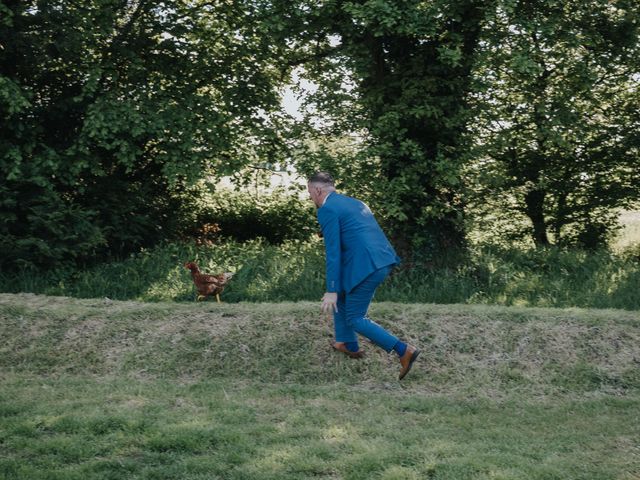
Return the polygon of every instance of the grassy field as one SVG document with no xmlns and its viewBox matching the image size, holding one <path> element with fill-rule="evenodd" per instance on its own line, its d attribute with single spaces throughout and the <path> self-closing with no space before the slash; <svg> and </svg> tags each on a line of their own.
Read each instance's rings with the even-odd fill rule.
<svg viewBox="0 0 640 480">
<path fill-rule="evenodd" d="M 330 321 L 318 312 L 318 303 L 249 304 L 177 303 L 75 299 L 26 294 L 0 294 L 0 478 L 5 479 L 407 479 L 640 479 L 640 313 L 631 311 L 382 303 L 373 304 L 371 316 L 425 351 L 411 373 L 402 383 L 397 381 L 398 359 L 366 343 L 367 357 L 359 362 L 330 351 Z"/>
<path fill-rule="evenodd" d="M 622 211 L 619 218 L 620 224 L 622 228 L 614 240 L 613 245 L 614 250 L 620 251 L 640 245 L 640 211 L 636 210 Z"/>
</svg>

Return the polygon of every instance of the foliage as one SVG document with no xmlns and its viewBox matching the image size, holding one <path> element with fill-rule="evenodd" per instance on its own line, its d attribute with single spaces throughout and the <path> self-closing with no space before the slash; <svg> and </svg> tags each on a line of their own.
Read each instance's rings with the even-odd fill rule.
<svg viewBox="0 0 640 480">
<path fill-rule="evenodd" d="M 93 0 L 87 2 L 3 0 L 0 4 L 3 13 L 0 28 L 0 173 L 6 180 L 2 192 L 0 235 L 3 247 L 0 263 L 5 270 L 27 263 L 36 265 L 61 264 L 94 257 L 96 252 L 121 254 L 175 235 L 176 219 L 184 212 L 178 198 L 183 188 L 205 175 L 221 176 L 272 150 L 272 126 L 264 114 L 278 106 L 277 93 L 272 87 L 274 54 L 266 37 L 260 35 L 252 6 L 244 2 L 170 2 Z M 32 209 L 45 204 L 46 211 L 60 211 L 65 223 L 60 225 L 60 215 L 47 220 Z M 54 243 L 54 248 L 21 248 L 13 256 L 7 249 L 26 243 L 35 244 Z M 41 223 L 29 220 L 37 215 Z"/>
<path fill-rule="evenodd" d="M 468 166 L 468 180 L 481 216 L 503 217 L 506 228 L 516 235 L 526 234 L 538 245 L 575 245 L 593 249 L 604 246 L 615 232 L 618 208 L 627 206 L 638 194 L 640 122 L 637 106 L 640 99 L 638 81 L 640 44 L 638 11 L 634 2 L 573 2 L 545 1 L 531 2 L 503 1 L 487 25 L 482 59 L 476 69 L 478 83 L 474 93 L 478 121 L 474 123 L 474 137 L 478 161 Z M 512 218 L 522 216 L 528 220 L 529 226 L 513 228 Z"/>
<path fill-rule="evenodd" d="M 401 2 L 377 1 L 327 3 L 320 9 L 306 11 L 300 5 L 286 34 L 296 48 L 290 63 L 304 66 L 304 77 L 317 84 L 317 91 L 309 96 L 308 107 L 311 112 L 307 137 L 312 148 L 304 144 L 297 165 L 304 172 L 320 166 L 338 174 L 348 191 L 362 192 L 384 219 L 397 247 L 407 256 L 419 251 L 438 252 L 464 243 L 464 205 L 460 193 L 459 171 L 466 159 L 463 133 L 469 120 L 465 100 L 470 88 L 471 71 L 484 17 L 492 7 L 473 0 L 428 2 L 416 1 Z M 327 148 L 314 152 L 318 135 L 344 136 L 347 131 L 360 137 L 360 152 L 347 161 L 360 166 L 346 166 L 343 156 L 332 156 Z"/>
<path fill-rule="evenodd" d="M 269 193 L 252 193 L 248 191 L 217 190 L 207 197 L 198 215 L 197 224 L 200 228 L 196 235 L 202 239 L 214 239 L 219 236 L 233 239 L 240 242 L 261 238 L 271 243 L 280 244 L 287 240 L 307 240 L 319 230 L 311 202 L 289 194 L 281 188 Z M 205 231 L 208 227 L 211 232 L 208 236 Z"/>
<path fill-rule="evenodd" d="M 328 2 L 308 11 L 303 3 L 287 10 L 290 23 L 283 33 L 294 48 L 288 65 L 297 66 L 297 77 L 314 86 L 303 106 L 306 117 L 295 162 L 305 174 L 318 168 L 330 170 L 340 179 L 342 188 L 369 201 L 385 221 L 397 247 L 407 256 L 429 252 L 436 258 L 444 249 L 465 244 L 465 215 L 508 219 L 503 223 L 514 237 L 528 236 L 538 245 L 558 244 L 595 249 L 605 246 L 617 230 L 616 211 L 638 196 L 638 108 L 638 11 L 632 1 L 567 2 L 551 0 L 528 2 L 509 0 L 491 3 L 467 1 L 448 2 Z M 525 218 L 526 226 L 511 223 L 511 218 Z"/>
<path fill-rule="evenodd" d="M 97 215 L 95 211 L 81 209 L 75 204 L 67 202 L 56 192 L 50 188 L 27 184 L 10 182 L 10 185 L 0 185 L 0 271 L 10 271 L 16 268 L 24 268 L 36 263 L 45 268 L 54 268 L 71 263 L 79 263 L 85 260 L 106 243 L 103 233 L 94 223 Z"/>
<path fill-rule="evenodd" d="M 576 246 L 598 250 L 615 234 L 616 212 L 638 197 L 639 151 L 639 12 L 632 0 L 539 1 L 420 0 L 297 1 L 113 0 L 64 1 L 60 0 L 1 0 L 0 13 L 0 269 L 15 272 L 21 266 L 66 267 L 127 254 L 181 236 L 199 222 L 200 182 L 228 175 L 240 180 L 247 166 L 278 165 L 306 174 L 319 168 L 334 172 L 342 190 L 368 201 L 404 258 L 413 263 L 418 257 L 428 263 L 466 245 L 468 225 L 483 225 L 508 239 L 529 236 L 536 245 Z M 308 226 L 292 199 L 286 207 L 245 208 L 234 216 L 237 224 L 250 219 L 258 234 L 276 241 L 306 236 Z M 305 118 L 298 123 L 281 111 L 280 94 L 283 86 L 297 76 L 301 95 L 303 82 L 311 82 L 313 92 L 304 96 Z M 247 226 L 230 235 L 247 239 Z M 223 214 L 227 232 L 232 215 Z"/>
</svg>

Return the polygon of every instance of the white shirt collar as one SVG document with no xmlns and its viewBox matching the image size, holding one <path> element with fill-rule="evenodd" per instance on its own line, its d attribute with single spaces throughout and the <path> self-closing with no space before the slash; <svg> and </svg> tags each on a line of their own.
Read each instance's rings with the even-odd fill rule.
<svg viewBox="0 0 640 480">
<path fill-rule="evenodd" d="M 331 191 L 324 199 L 321 206 L 322 208 L 326 202 L 328 198 L 331 194 L 335 193 L 335 191 Z"/>
</svg>

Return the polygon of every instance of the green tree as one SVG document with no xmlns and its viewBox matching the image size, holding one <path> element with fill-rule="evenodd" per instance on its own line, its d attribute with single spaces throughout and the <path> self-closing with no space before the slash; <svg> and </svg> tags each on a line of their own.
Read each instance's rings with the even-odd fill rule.
<svg viewBox="0 0 640 480">
<path fill-rule="evenodd" d="M 288 67 L 304 67 L 300 75 L 318 86 L 307 102 L 313 150 L 304 150 L 297 167 L 304 171 L 320 166 L 338 172 L 347 191 L 365 192 L 383 216 L 397 246 L 405 255 L 412 251 L 426 250 L 435 251 L 464 244 L 464 202 L 461 195 L 460 170 L 467 158 L 465 134 L 470 115 L 465 101 L 469 93 L 471 76 L 484 19 L 491 6 L 476 0 L 438 1 L 417 1 L 366 0 L 327 2 L 312 6 L 306 2 L 286 3 L 276 15 L 290 21 L 284 33 L 292 47 Z M 334 156 L 327 146 L 327 138 L 345 139 L 352 134 L 352 157 Z"/>
<path fill-rule="evenodd" d="M 277 143 L 267 113 L 280 107 L 275 85 L 280 73 L 273 65 L 277 55 L 267 36 L 261 34 L 254 2 L 231 1 L 214 3 L 205 1 L 91 0 L 81 2 L 62 0 L 0 1 L 0 173 L 4 181 L 0 186 L 0 266 L 4 269 L 24 264 L 52 265 L 91 258 L 99 253 L 123 253 L 171 235 L 178 228 L 187 205 L 186 186 L 205 175 L 221 175 L 235 171 L 257 156 L 269 155 Z"/>
<path fill-rule="evenodd" d="M 616 224 L 616 209 L 626 206 L 640 194 L 637 179 L 640 173 L 639 143 L 640 119 L 637 107 L 640 103 L 640 45 L 639 41 L 640 13 L 636 2 L 595 0 L 591 1 L 541 0 L 537 1 L 504 1 L 491 20 L 484 45 L 484 58 L 476 72 L 481 86 L 476 89 L 475 104 L 479 116 L 474 131 L 479 161 L 474 163 L 472 177 L 482 185 L 475 193 L 485 215 L 489 209 L 497 209 L 504 220 L 501 226 L 515 235 L 527 233 L 536 245 L 575 244 L 589 248 L 603 246 Z M 513 221 L 520 214 L 530 222 L 525 230 Z"/>
</svg>

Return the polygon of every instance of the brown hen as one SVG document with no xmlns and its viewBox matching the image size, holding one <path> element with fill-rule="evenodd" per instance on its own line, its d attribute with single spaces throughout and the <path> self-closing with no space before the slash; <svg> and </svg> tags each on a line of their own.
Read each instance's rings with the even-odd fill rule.
<svg viewBox="0 0 640 480">
<path fill-rule="evenodd" d="M 209 296 L 215 295 L 219 304 L 220 302 L 220 296 L 226 285 L 233 275 L 231 272 L 226 272 L 214 275 L 201 273 L 196 263 L 192 262 L 187 262 L 184 266 L 191 271 L 192 278 L 198 293 L 197 301 L 204 300 Z"/>
</svg>

